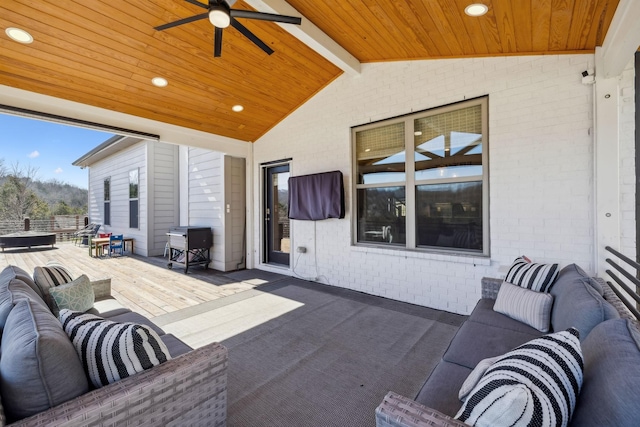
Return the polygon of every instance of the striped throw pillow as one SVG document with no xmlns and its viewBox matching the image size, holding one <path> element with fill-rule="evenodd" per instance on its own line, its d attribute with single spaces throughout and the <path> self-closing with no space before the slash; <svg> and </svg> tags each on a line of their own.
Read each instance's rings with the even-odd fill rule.
<svg viewBox="0 0 640 427">
<path fill-rule="evenodd" d="M 528 325 L 544 333 L 549 332 L 551 319 L 551 313 L 554 297 L 548 293 L 537 292 L 514 285 L 507 282 L 503 282 L 500 287 L 494 305 L 494 311 L 504 314 L 512 318 Z"/>
<path fill-rule="evenodd" d="M 534 425 L 542 427 L 551 426 L 567 426 L 575 407 L 582 383 L 584 364 L 577 329 L 571 329 L 537 338 L 507 353 L 490 367 L 469 395 L 455 418 L 473 426 L 525 426 Z"/>
<path fill-rule="evenodd" d="M 93 385 L 98 388 L 151 368 L 164 362 L 171 358 L 168 349 L 157 333 L 147 326 L 130 323 L 119 323 L 103 319 L 94 315 L 62 309 L 59 316 L 63 326 L 81 360 L 86 373 Z"/>
<path fill-rule="evenodd" d="M 551 264 L 544 264 L 532 263 L 524 256 L 515 259 L 508 272 L 505 278 L 506 282 L 514 284 L 518 286 L 540 292 L 549 292 L 559 272 L 557 263 Z"/>
<path fill-rule="evenodd" d="M 74 280 L 69 271 L 64 266 L 57 264 L 49 264 L 46 266 L 38 266 L 34 268 L 33 279 L 40 291 L 42 297 L 51 310 L 53 310 L 55 306 L 49 292 L 50 288 L 69 283 Z"/>
</svg>

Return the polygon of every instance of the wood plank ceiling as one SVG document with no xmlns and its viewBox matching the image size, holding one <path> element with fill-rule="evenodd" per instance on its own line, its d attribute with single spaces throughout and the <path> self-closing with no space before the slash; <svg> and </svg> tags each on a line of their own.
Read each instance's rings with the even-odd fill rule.
<svg viewBox="0 0 640 427">
<path fill-rule="evenodd" d="M 183 0 L 36 0 L 0 1 L 0 84 L 246 141 L 255 141 L 343 72 L 276 24 L 240 19 L 242 23 L 276 51 L 272 56 L 267 55 L 232 28 L 224 29 L 222 58 L 213 58 L 213 28 L 207 19 L 164 31 L 154 31 L 155 26 L 201 13 L 202 9 Z M 591 53 L 604 39 L 619 0 L 484 0 L 490 11 L 480 19 L 466 16 L 463 10 L 472 0 L 288 0 L 289 4 L 362 62 L 526 54 Z M 24 45 L 10 40 L 3 31 L 8 27 L 17 27 L 28 31 L 36 38 L 32 44 Z M 153 87 L 149 81 L 156 76 L 166 77 L 170 84 L 164 88 Z M 246 107 L 240 114 L 230 110 L 236 103 Z M 240 0 L 232 6 L 239 9 L 252 9 Z"/>
</svg>

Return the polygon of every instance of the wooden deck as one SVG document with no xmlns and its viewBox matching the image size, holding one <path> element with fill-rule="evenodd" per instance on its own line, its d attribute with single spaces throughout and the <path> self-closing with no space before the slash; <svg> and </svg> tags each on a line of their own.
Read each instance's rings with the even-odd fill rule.
<svg viewBox="0 0 640 427">
<path fill-rule="evenodd" d="M 0 271 L 8 265 L 17 265 L 32 274 L 35 266 L 43 266 L 51 260 L 66 266 L 74 277 L 85 274 L 92 280 L 111 278 L 112 294 L 118 301 L 132 310 L 151 318 L 180 310 L 248 290 L 268 281 L 257 278 L 253 279 L 247 276 L 241 281 L 235 280 L 229 274 L 200 267 L 191 267 L 185 276 L 183 268 L 168 269 L 166 259 L 162 257 L 143 257 L 135 255 L 127 255 L 120 257 L 104 257 L 98 258 L 90 257 L 86 246 L 76 246 L 72 243 L 57 243 L 54 248 L 48 247 L 25 249 L 8 249 L 0 254 Z"/>
</svg>

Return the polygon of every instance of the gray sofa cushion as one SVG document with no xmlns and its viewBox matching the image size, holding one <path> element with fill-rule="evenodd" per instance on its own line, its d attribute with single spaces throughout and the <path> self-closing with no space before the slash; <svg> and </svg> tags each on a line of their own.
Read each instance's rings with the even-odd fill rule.
<svg viewBox="0 0 640 427">
<path fill-rule="evenodd" d="M 603 290 L 601 285 L 594 279 L 587 274 L 581 267 L 576 264 L 570 264 L 561 269 L 554 285 L 555 287 L 558 283 L 562 284 L 564 282 L 571 282 L 575 279 L 586 279 L 589 285 L 596 289 L 600 295 L 603 295 Z"/>
<path fill-rule="evenodd" d="M 451 342 L 443 357 L 444 360 L 453 363 L 472 369 L 483 359 L 503 354 L 526 342 L 539 337 L 544 334 L 530 327 L 531 332 L 527 333 L 476 322 L 469 319 L 460 328 Z M 496 315 L 507 317 L 496 312 Z"/>
<path fill-rule="evenodd" d="M 640 406 L 638 399 L 640 392 L 640 334 L 630 321 L 623 319 L 604 321 L 597 325 L 582 343 L 585 367 L 583 385 L 574 415 L 570 425 L 578 427 L 603 426 L 629 427 L 638 425 L 640 418 Z"/>
<path fill-rule="evenodd" d="M 187 353 L 193 349 L 178 338 L 171 334 L 160 335 L 161 339 L 166 346 L 172 358 L 174 358 L 182 354 Z"/>
<path fill-rule="evenodd" d="M 542 334 L 534 328 L 498 312 L 494 311 L 495 300 L 487 298 L 485 299 L 480 299 L 469 318 L 469 320 L 476 322 L 499 327 L 505 329 L 521 332 L 536 337 Z"/>
<path fill-rule="evenodd" d="M 161 336 L 165 334 L 163 330 L 148 319 L 142 315 L 138 313 L 129 311 L 129 312 L 124 313 L 113 316 L 108 317 L 107 319 L 114 322 L 122 323 L 126 323 L 126 322 L 144 325 L 151 327 L 157 334 Z"/>
<path fill-rule="evenodd" d="M 7 418 L 11 422 L 40 412 L 83 394 L 90 389 L 81 363 L 72 344 L 63 330 L 61 324 L 44 305 L 26 299 L 18 301 L 8 316 L 1 341 L 2 355 L 0 359 L 0 392 Z"/>
<path fill-rule="evenodd" d="M 620 317 L 617 310 L 601 296 L 591 283 L 589 278 L 574 277 L 567 280 L 557 281 L 551 291 L 554 298 L 551 320 L 551 324 L 554 331 L 559 331 L 574 327 L 580 332 L 580 338 L 583 342 L 594 327 L 603 321 Z"/>
<path fill-rule="evenodd" d="M 22 299 L 29 299 L 44 306 L 44 302 L 27 282 L 29 279 L 20 274 L 17 267 L 8 266 L 0 274 L 0 330 L 4 328 L 8 315 L 18 301 Z"/>
<path fill-rule="evenodd" d="M 27 284 L 42 300 L 42 294 L 39 288 L 28 273 L 22 269 L 18 267 L 13 265 L 8 265 L 0 274 L 0 281 L 4 280 L 7 278 L 15 278 L 21 280 Z"/>
<path fill-rule="evenodd" d="M 453 417 L 463 404 L 458 398 L 458 392 L 464 381 L 471 372 L 472 369 L 441 360 L 435 368 L 424 384 L 414 400 L 419 403 Z"/>
</svg>

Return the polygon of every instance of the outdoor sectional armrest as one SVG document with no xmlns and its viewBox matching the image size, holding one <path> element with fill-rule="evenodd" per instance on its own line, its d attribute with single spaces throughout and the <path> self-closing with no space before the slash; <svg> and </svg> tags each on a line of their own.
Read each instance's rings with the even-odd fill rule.
<svg viewBox="0 0 640 427">
<path fill-rule="evenodd" d="M 408 398 L 393 392 L 388 392 L 383 401 L 376 409 L 376 427 L 468 427 L 468 425 L 438 411 L 422 405 Z"/>
<path fill-rule="evenodd" d="M 111 296 L 111 278 L 106 278 L 108 279 L 103 279 L 92 281 L 91 280 L 91 284 L 94 290 L 95 298 L 97 300 L 108 298 Z"/>
<path fill-rule="evenodd" d="M 503 281 L 502 279 L 483 277 L 481 280 L 481 297 L 487 299 L 496 299 L 498 292 Z"/>
<path fill-rule="evenodd" d="M 143 372 L 89 392 L 55 407 L 10 425 L 11 426 L 34 426 L 43 427 L 52 425 L 61 426 L 124 426 L 129 425 L 148 426 L 171 425 L 226 426 L 227 382 L 227 349 L 219 343 L 213 343 L 177 357 Z"/>
</svg>

